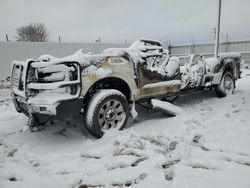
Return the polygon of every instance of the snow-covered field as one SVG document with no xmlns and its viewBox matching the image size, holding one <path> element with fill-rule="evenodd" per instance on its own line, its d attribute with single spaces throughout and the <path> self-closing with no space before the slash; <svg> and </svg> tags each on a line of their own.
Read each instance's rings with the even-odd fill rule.
<svg viewBox="0 0 250 188">
<path fill-rule="evenodd" d="M 175 104 L 185 111 L 174 117 L 167 117 L 157 112 L 151 112 L 138 108 L 139 116 L 139 121 L 125 130 L 118 132 L 112 131 L 99 140 L 94 139 L 86 133 L 80 131 L 81 119 L 60 123 L 48 124 L 41 131 L 30 133 L 26 126 L 27 118 L 22 114 L 18 114 L 9 99 L 9 89 L 0 89 L 0 188 L 16 187 L 20 188 L 55 187 L 65 188 L 84 187 L 150 187 L 201 188 L 205 187 L 250 188 L 250 70 L 245 70 L 242 79 L 237 82 L 237 88 L 234 95 L 219 99 L 214 92 L 198 93 L 189 94 L 181 97 Z"/>
</svg>

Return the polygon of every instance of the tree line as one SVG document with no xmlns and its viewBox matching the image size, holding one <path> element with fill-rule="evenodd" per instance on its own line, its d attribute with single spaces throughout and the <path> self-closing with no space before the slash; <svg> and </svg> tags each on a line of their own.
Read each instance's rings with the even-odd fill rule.
<svg viewBox="0 0 250 188">
<path fill-rule="evenodd" d="M 30 42 L 47 42 L 49 38 L 49 33 L 47 29 L 45 24 L 43 23 L 30 23 L 30 24 L 23 26 L 18 27 L 16 30 L 16 35 L 15 37 L 17 41 Z"/>
</svg>

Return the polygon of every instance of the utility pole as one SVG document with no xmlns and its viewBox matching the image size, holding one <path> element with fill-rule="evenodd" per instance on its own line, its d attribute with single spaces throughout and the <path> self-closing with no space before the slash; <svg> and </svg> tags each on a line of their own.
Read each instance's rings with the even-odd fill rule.
<svg viewBox="0 0 250 188">
<path fill-rule="evenodd" d="M 228 52 L 229 41 L 229 37 L 227 32 L 226 34 L 226 39 L 225 46 L 226 44 L 225 48 L 225 52 Z"/>
<path fill-rule="evenodd" d="M 192 54 L 196 53 L 195 52 L 195 44 L 193 36 L 192 38 L 191 51 Z"/>
<path fill-rule="evenodd" d="M 172 41 L 168 40 L 168 49 L 170 55 L 171 53 L 171 42 Z"/>
<path fill-rule="evenodd" d="M 101 42 L 101 38 L 100 37 L 96 40 L 97 41 L 95 42 L 100 44 Z"/>
<path fill-rule="evenodd" d="M 6 34 L 6 41 L 9 42 L 8 34 Z"/>
<path fill-rule="evenodd" d="M 125 37 L 125 45 L 127 45 L 127 39 Z"/>
<path fill-rule="evenodd" d="M 226 42 L 229 42 L 229 36 L 227 32 L 226 35 Z"/>
<path fill-rule="evenodd" d="M 61 37 L 60 36 L 58 37 L 59 43 L 61 43 Z"/>
<path fill-rule="evenodd" d="M 212 29 L 213 37 L 214 42 L 216 39 L 216 28 L 214 28 Z"/>
<path fill-rule="evenodd" d="M 216 35 L 215 47 L 214 56 L 215 57 L 217 58 L 218 57 L 219 45 L 219 41 L 220 29 L 220 25 L 221 11 L 221 0 L 217 0 L 219 1 L 218 10 L 218 18 L 217 22 Z"/>
</svg>

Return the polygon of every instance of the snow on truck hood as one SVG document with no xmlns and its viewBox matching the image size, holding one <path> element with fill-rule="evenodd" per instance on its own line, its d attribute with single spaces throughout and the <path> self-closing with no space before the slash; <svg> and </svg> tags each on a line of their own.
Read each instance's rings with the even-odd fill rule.
<svg viewBox="0 0 250 188">
<path fill-rule="evenodd" d="M 92 64 L 93 62 L 97 62 L 103 59 L 109 55 L 105 54 L 102 54 L 98 55 L 90 53 L 84 54 L 82 49 L 77 50 L 74 54 L 61 58 L 57 58 L 53 56 L 49 55 L 43 55 L 38 58 L 37 58 L 36 62 L 31 65 L 34 67 L 42 67 L 46 66 L 46 64 L 50 65 L 53 64 L 57 64 L 63 62 L 78 62 L 81 66 L 85 67 Z"/>
<path fill-rule="evenodd" d="M 53 56 L 51 55 L 45 54 L 43 55 L 42 55 L 35 60 L 38 61 L 43 61 L 44 62 L 53 61 L 59 58 Z"/>
<path fill-rule="evenodd" d="M 101 63 L 99 62 L 107 57 L 109 57 L 120 56 L 125 53 L 125 49 L 109 49 L 105 50 L 100 54 L 87 53 L 83 53 L 83 49 L 79 49 L 79 50 L 74 53 L 74 54 L 61 58 L 57 58 L 53 56 L 49 55 L 43 55 L 36 59 L 32 66 L 35 67 L 39 68 L 40 67 L 44 67 L 48 65 L 54 64 L 58 64 L 64 62 L 78 62 L 81 66 L 85 68 L 94 64 L 96 64 Z"/>
</svg>

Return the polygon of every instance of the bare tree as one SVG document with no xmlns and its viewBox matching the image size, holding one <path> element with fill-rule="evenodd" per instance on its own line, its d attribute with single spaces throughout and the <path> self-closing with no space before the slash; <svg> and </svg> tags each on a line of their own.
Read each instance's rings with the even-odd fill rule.
<svg viewBox="0 0 250 188">
<path fill-rule="evenodd" d="M 16 41 L 34 42 L 44 42 L 48 41 L 49 34 L 46 28 L 45 24 L 41 23 L 30 23 L 29 25 L 25 26 L 18 27 L 16 30 L 17 34 L 16 39 L 18 40 Z"/>
</svg>

